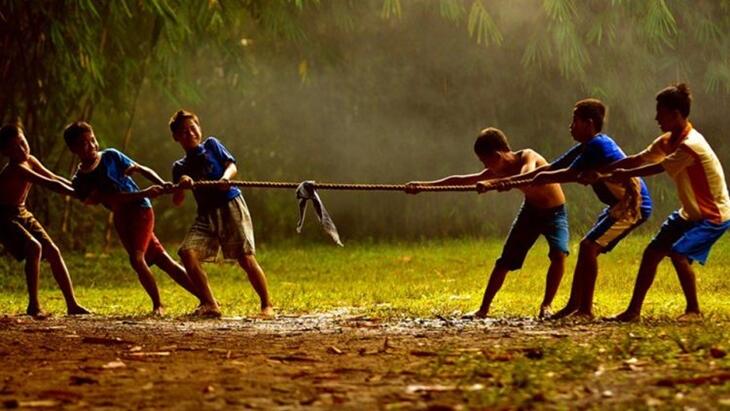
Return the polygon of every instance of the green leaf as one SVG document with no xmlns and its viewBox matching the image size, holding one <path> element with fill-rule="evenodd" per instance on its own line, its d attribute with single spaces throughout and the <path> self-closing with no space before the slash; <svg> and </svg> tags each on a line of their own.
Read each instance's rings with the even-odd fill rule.
<svg viewBox="0 0 730 411">
<path fill-rule="evenodd" d="M 476 38 L 477 44 L 481 44 L 488 45 L 492 42 L 498 45 L 503 41 L 502 36 L 496 25 L 484 6 L 481 0 L 474 0 L 469 13 L 467 28 L 470 36 Z"/>
</svg>

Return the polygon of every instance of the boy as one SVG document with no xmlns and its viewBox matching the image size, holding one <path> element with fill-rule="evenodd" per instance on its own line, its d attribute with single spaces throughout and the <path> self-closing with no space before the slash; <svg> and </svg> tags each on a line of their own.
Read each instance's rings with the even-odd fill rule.
<svg viewBox="0 0 730 411">
<path fill-rule="evenodd" d="M 686 301 L 685 313 L 677 319 L 681 321 L 699 319 L 701 314 L 697 296 L 695 274 L 690 263 L 695 260 L 705 265 L 712 246 L 730 226 L 730 200 L 722 166 L 713 150 L 702 135 L 692 125 L 688 120 L 691 104 L 691 92 L 684 83 L 662 89 L 656 96 L 656 120 L 663 134 L 656 139 L 643 151 L 613 164 L 603 172 L 613 171 L 612 179 L 622 179 L 635 176 L 650 176 L 666 171 L 676 185 L 681 208 L 670 215 L 644 251 L 631 301 L 627 309 L 612 319 L 619 321 L 634 321 L 639 320 L 644 299 L 655 277 L 658 265 L 665 257 L 669 256 L 677 273 Z"/>
<path fill-rule="evenodd" d="M 548 242 L 550 249 L 548 256 L 550 260 L 544 297 L 539 310 L 539 318 L 544 318 L 550 315 L 551 304 L 556 293 L 563 275 L 569 235 L 567 215 L 564 205 L 565 197 L 559 184 L 548 184 L 538 186 L 521 188 L 525 196 L 522 206 L 512 225 L 501 256 L 496 262 L 490 276 L 480 308 L 473 315 L 478 318 L 484 318 L 488 315 L 492 301 L 501 287 L 508 272 L 520 269 L 528 252 L 539 236 L 543 235 Z M 503 132 L 495 128 L 488 128 L 481 131 L 474 145 L 474 152 L 485 167 L 481 172 L 467 175 L 456 175 L 433 181 L 407 183 L 406 192 L 413 194 L 418 193 L 418 185 L 473 185 L 482 180 L 522 174 L 547 164 L 546 160 L 535 151 L 527 149 L 516 152 L 512 151 Z"/>
<path fill-rule="evenodd" d="M 593 318 L 593 298 L 598 269 L 598 254 L 610 252 L 621 240 L 650 216 L 652 205 L 648 191 L 643 181 L 635 178 L 624 184 L 607 181 L 595 182 L 592 187 L 598 199 L 608 206 L 600 213 L 595 224 L 581 241 L 569 300 L 565 308 L 556 313 L 552 318 L 556 319 L 572 315 Z M 574 108 L 570 131 L 573 138 L 579 143 L 552 163 L 536 169 L 529 173 L 497 181 L 479 183 L 478 187 L 485 189 L 495 187 L 499 189 L 505 187 L 509 181 L 528 179 L 528 185 L 570 182 L 577 181 L 579 174 L 588 170 L 599 169 L 626 157 L 618 145 L 607 135 L 602 132 L 606 109 L 601 101 L 594 99 L 586 99 L 577 102 Z"/>
<path fill-rule="evenodd" d="M 74 195 L 73 189 L 69 186 L 70 182 L 56 175 L 47 169 L 31 154 L 23 130 L 17 125 L 5 125 L 0 130 L 0 153 L 8 157 L 9 162 L 0 172 L 0 241 L 9 252 L 19 261 L 26 260 L 25 270 L 29 299 L 26 314 L 38 318 L 43 318 L 49 316 L 41 307 L 38 296 L 40 262 L 42 258 L 49 262 L 53 275 L 63 294 L 69 315 L 90 314 L 87 309 L 78 304 L 75 297 L 71 280 L 65 263 L 59 250 L 42 226 L 25 207 L 25 202 L 31 187 L 34 183 L 66 195 Z"/>
<path fill-rule="evenodd" d="M 166 183 L 152 170 L 136 163 L 122 153 L 114 149 L 100 150 L 91 125 L 85 122 L 80 121 L 68 125 L 64 131 L 64 139 L 70 150 L 79 157 L 80 163 L 72 181 L 78 197 L 87 204 L 102 204 L 113 212 L 114 224 L 120 239 L 129 256 L 130 263 L 137 274 L 140 282 L 152 300 L 153 306 L 152 314 L 158 316 L 164 315 L 164 310 L 155 280 L 150 269 L 150 265 L 157 265 L 175 281 L 196 297 L 198 293 L 181 265 L 174 261 L 167 253 L 154 234 L 154 214 L 149 198 L 153 198 L 161 194 Z M 141 190 L 130 176 L 135 173 L 139 173 L 157 185 Z"/>
<path fill-rule="evenodd" d="M 185 152 L 185 156 L 174 163 L 172 170 L 173 182 L 178 183 L 181 188 L 194 188 L 193 192 L 197 205 L 197 216 L 179 248 L 179 254 L 192 280 L 201 293 L 201 316 L 220 317 L 221 313 L 220 308 L 212 293 L 207 276 L 199 262 L 214 259 L 221 248 L 225 259 L 235 259 L 247 274 L 249 280 L 260 299 L 261 316 L 272 317 L 274 313 L 269 296 L 265 274 L 255 258 L 255 248 L 252 223 L 247 207 L 240 190 L 236 187 L 225 185 L 219 187 L 195 188 L 194 181 L 203 180 L 215 180 L 228 181 L 237 174 L 236 160 L 215 137 L 209 137 L 203 142 L 199 119 L 194 113 L 182 110 L 174 114 L 170 120 L 169 125 L 173 137 Z M 178 206 L 184 201 L 185 195 L 184 190 L 176 190 L 173 195 L 173 203 Z"/>
</svg>

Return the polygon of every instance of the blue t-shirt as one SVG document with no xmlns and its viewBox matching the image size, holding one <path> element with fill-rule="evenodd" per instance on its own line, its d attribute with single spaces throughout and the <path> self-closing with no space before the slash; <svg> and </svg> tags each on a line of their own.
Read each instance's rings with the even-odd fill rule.
<svg viewBox="0 0 730 411">
<path fill-rule="evenodd" d="M 131 159 L 119 151 L 111 148 L 100 152 L 101 160 L 95 169 L 89 172 L 77 171 L 72 178 L 72 185 L 79 197 L 83 200 L 89 197 L 94 190 L 104 194 L 110 194 L 141 191 L 134 180 L 125 173 L 134 163 Z M 144 208 L 151 208 L 152 206 L 148 198 L 143 198 L 124 205 L 137 205 Z M 104 201 L 104 205 L 111 209 L 110 204 Z"/>
<path fill-rule="evenodd" d="M 625 158 L 625 154 L 612 138 L 605 134 L 600 133 L 587 142 L 576 145 L 551 163 L 551 169 L 560 169 L 569 168 L 574 170 L 581 171 L 600 168 Z M 609 206 L 613 206 L 620 201 L 617 193 L 622 193 L 623 189 L 620 185 L 607 181 L 600 181 L 592 185 L 593 189 L 600 201 Z M 652 201 L 643 179 L 640 179 L 642 200 L 641 213 L 644 218 L 648 218 L 652 209 Z"/>
<path fill-rule="evenodd" d="M 172 170 L 173 183 L 178 183 L 183 175 L 191 177 L 194 181 L 205 180 L 218 180 L 223 176 L 226 166 L 229 162 L 236 163 L 235 159 L 225 147 L 214 137 L 208 137 L 204 142 L 186 153 L 185 157 L 174 162 Z M 193 193 L 197 203 L 199 214 L 205 214 L 216 208 L 223 206 L 232 200 L 241 195 L 241 191 L 236 187 L 232 187 L 226 192 L 214 187 L 196 189 Z"/>
</svg>

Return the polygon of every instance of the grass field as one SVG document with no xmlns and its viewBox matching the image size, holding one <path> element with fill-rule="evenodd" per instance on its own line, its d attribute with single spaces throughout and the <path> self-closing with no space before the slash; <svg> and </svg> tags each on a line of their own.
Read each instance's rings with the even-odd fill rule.
<svg viewBox="0 0 730 411">
<path fill-rule="evenodd" d="M 478 307 L 488 274 L 501 250 L 501 239 L 465 239 L 411 243 L 350 243 L 344 248 L 323 244 L 312 245 L 296 243 L 259 247 L 258 258 L 268 277 L 271 294 L 278 312 L 290 314 L 322 312 L 343 307 L 381 318 L 446 315 L 468 312 Z M 117 316 L 140 315 L 149 312 L 150 304 L 121 250 L 106 257 L 65 254 L 79 300 L 97 314 Z M 629 300 L 642 250 L 649 240 L 647 236 L 631 236 L 612 252 L 600 258 L 595 312 L 600 316 L 615 314 L 623 309 Z M 522 270 L 510 274 L 492 309 L 493 316 L 534 316 L 542 297 L 547 261 L 547 249 L 542 240 L 531 252 Z M 727 319 L 730 314 L 730 284 L 726 279 L 730 258 L 730 243 L 721 240 L 713 250 L 708 266 L 697 265 L 700 302 L 706 315 Z M 227 263 L 206 264 L 216 298 L 221 302 L 226 316 L 247 316 L 257 312 L 258 301 L 242 270 Z M 644 317 L 663 319 L 682 314 L 684 300 L 671 264 L 667 261 L 662 264 L 645 306 Z M 22 265 L 6 257 L 0 261 L 0 313 L 22 313 L 27 302 Z M 194 308 L 196 301 L 155 268 L 164 303 L 170 316 L 183 315 Z M 46 264 L 42 265 L 41 300 L 47 310 L 59 314 L 64 312 L 63 301 Z M 560 308 L 567 299 L 577 252 L 575 240 L 566 272 L 553 308 Z"/>
<path fill-rule="evenodd" d="M 461 321 L 456 316 L 477 308 L 487 276 L 502 246 L 499 240 L 470 239 L 413 243 L 350 243 L 346 246 L 286 244 L 259 248 L 259 260 L 269 276 L 271 293 L 281 317 L 271 320 L 234 318 L 257 314 L 257 299 L 240 268 L 226 264 L 207 265 L 216 296 L 223 306 L 225 319 L 216 321 L 182 318 L 197 302 L 158 271 L 159 282 L 169 318 L 145 318 L 151 305 L 121 253 L 106 257 L 67 255 L 79 300 L 98 315 L 78 318 L 63 317 L 63 302 L 47 269 L 43 273 L 42 303 L 57 316 L 40 322 L 21 315 L 27 302 L 21 264 L 2 259 L 0 307 L 0 321 L 0 403 L 8 407 L 120 408 L 159 409 L 174 404 L 183 409 L 392 409 L 396 410 L 525 409 L 716 409 L 730 406 L 730 345 L 728 330 L 730 292 L 725 279 L 730 256 L 726 240 L 715 246 L 709 267 L 698 267 L 700 301 L 706 314 L 705 321 L 687 324 L 670 320 L 684 310 L 684 300 L 670 263 L 664 263 L 647 301 L 642 324 L 543 322 L 520 318 L 535 315 L 542 296 L 547 250 L 543 243 L 534 249 L 522 270 L 510 275 L 493 308 L 494 321 Z M 642 249 L 650 238 L 637 236 L 624 242 L 611 254 L 601 257 L 595 309 L 598 315 L 610 315 L 624 309 L 630 295 Z M 575 259 L 574 251 L 556 303 L 557 308 L 566 301 Z M 27 378 L 34 372 L 43 378 Z"/>
</svg>

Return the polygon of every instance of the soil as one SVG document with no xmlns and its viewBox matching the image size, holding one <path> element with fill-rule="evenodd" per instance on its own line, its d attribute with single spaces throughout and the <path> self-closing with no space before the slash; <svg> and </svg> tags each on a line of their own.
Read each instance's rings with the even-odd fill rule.
<svg viewBox="0 0 730 411">
<path fill-rule="evenodd" d="M 544 356 L 540 348 L 546 341 L 571 339 L 576 344 L 601 332 L 601 327 L 574 325 L 557 327 L 530 319 L 471 321 L 443 318 L 384 321 L 340 312 L 314 315 L 282 316 L 273 320 L 230 318 L 216 320 L 86 317 L 55 317 L 38 321 L 25 316 L 0 316 L 0 408 L 127 409 L 432 409 L 458 409 L 487 400 L 478 393 L 495 387 L 496 375 L 467 373 L 460 359 L 477 355 L 494 362 L 510 361 L 513 355 L 538 361 Z M 637 372 L 621 379 L 606 371 L 598 382 L 602 389 L 586 387 L 557 387 L 559 395 L 535 395 L 527 401 L 520 399 L 520 408 L 589 408 L 612 403 L 620 409 L 621 396 L 608 393 L 612 389 L 635 398 L 647 393 L 641 379 L 655 378 Z M 502 387 L 505 397 L 491 402 L 505 408 L 518 407 L 508 398 L 521 387 Z"/>
</svg>

